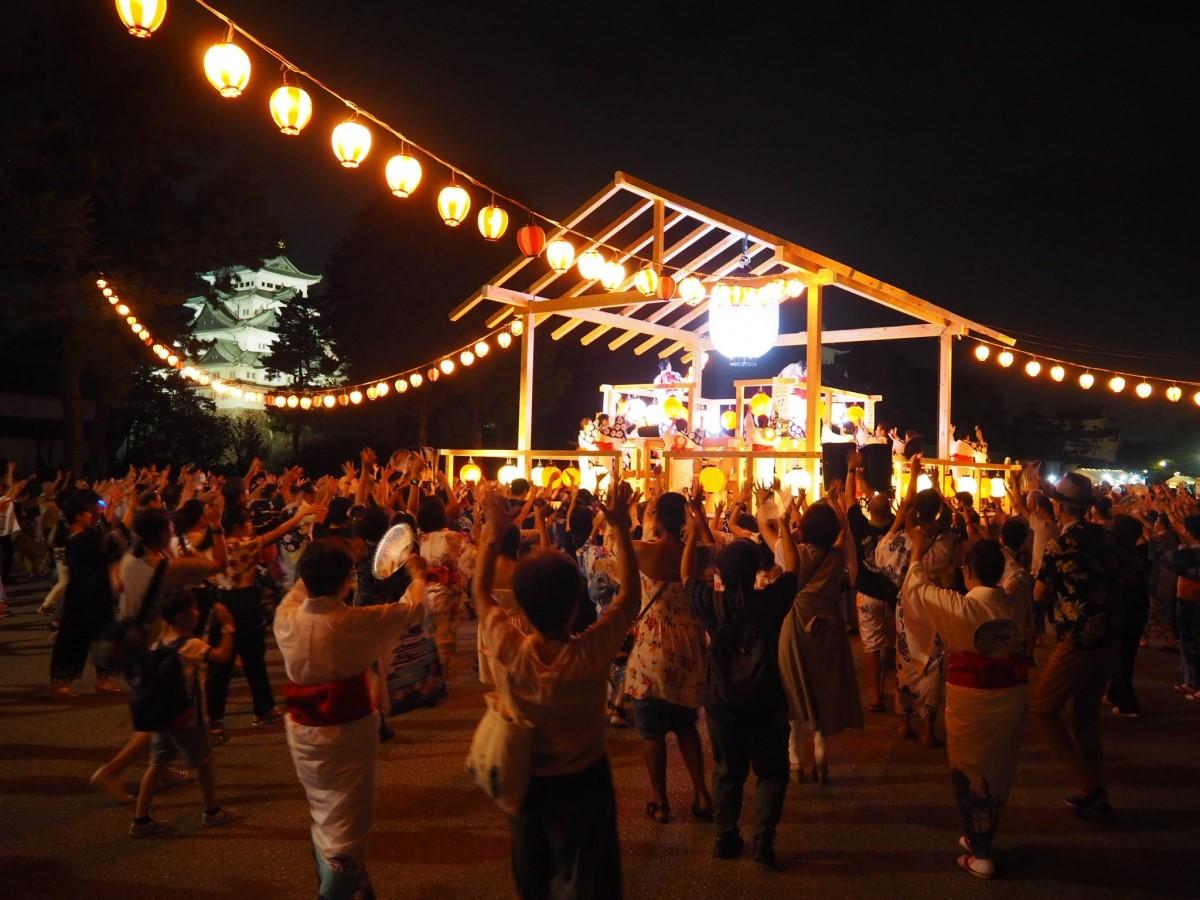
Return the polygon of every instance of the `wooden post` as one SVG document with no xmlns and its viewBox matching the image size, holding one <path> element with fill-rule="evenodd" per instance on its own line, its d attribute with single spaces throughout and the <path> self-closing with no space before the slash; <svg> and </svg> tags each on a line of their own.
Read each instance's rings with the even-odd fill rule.
<svg viewBox="0 0 1200 900">
<path fill-rule="evenodd" d="M 521 337 L 520 360 L 519 405 L 517 447 L 518 451 L 529 451 L 532 447 L 532 418 L 535 332 L 535 320 L 533 314 L 525 314 L 521 317 L 524 326 Z M 530 468 L 530 460 L 527 453 L 520 456 L 520 467 L 525 478 L 529 478 Z"/>
<path fill-rule="evenodd" d="M 811 278 L 807 290 L 807 329 L 806 420 L 805 449 L 809 452 L 819 452 L 821 448 L 821 429 L 819 407 L 822 388 L 822 335 L 823 303 L 821 278 Z M 817 476 L 818 468 L 816 459 L 807 459 L 805 465 L 812 478 L 813 487 L 812 496 L 820 496 L 821 492 Z"/>
<path fill-rule="evenodd" d="M 699 407 L 703 397 L 703 353 L 701 340 L 697 340 L 692 347 L 692 367 L 691 387 L 689 391 L 689 425 L 692 431 L 696 429 L 700 415 Z"/>
<path fill-rule="evenodd" d="M 952 437 L 950 432 L 951 418 L 951 393 L 953 334 L 947 329 L 939 337 L 938 431 L 937 456 L 941 459 L 948 459 Z"/>
</svg>

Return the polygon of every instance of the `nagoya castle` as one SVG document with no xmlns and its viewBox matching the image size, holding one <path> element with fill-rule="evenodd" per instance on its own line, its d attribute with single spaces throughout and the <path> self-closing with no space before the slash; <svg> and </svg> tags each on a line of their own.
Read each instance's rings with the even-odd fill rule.
<svg viewBox="0 0 1200 900">
<path fill-rule="evenodd" d="M 254 383 L 266 389 L 277 389 L 291 384 L 287 376 L 268 377 L 263 360 L 275 339 L 279 312 L 297 295 L 307 296 L 309 289 L 320 281 L 323 276 L 305 273 L 296 267 L 282 252 L 286 247 L 280 242 L 280 255 L 264 260 L 260 266 L 253 268 L 241 266 L 200 273 L 200 277 L 213 287 L 212 296 L 196 296 L 186 300 L 184 305 L 195 312 L 189 327 L 193 338 L 211 343 L 197 361 L 204 369 L 223 380 Z M 262 407 L 227 396 L 213 397 L 219 410 L 231 412 Z"/>
</svg>

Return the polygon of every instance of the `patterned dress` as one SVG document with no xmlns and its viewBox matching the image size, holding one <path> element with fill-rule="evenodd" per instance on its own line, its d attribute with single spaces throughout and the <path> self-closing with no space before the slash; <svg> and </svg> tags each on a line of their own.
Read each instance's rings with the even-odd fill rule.
<svg viewBox="0 0 1200 900">
<path fill-rule="evenodd" d="M 624 691 L 634 699 L 658 699 L 681 706 L 700 708 L 706 675 L 707 644 L 703 629 L 691 610 L 681 582 L 657 582 L 642 573 L 643 614 L 636 627 L 633 647 L 629 655 Z"/>
</svg>

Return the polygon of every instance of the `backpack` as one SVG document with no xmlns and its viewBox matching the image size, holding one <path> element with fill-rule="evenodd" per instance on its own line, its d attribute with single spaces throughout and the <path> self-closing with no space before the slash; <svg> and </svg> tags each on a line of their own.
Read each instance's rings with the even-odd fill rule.
<svg viewBox="0 0 1200 900">
<path fill-rule="evenodd" d="M 713 593 L 713 603 L 717 626 L 711 637 L 708 680 L 710 697 L 713 701 L 747 712 L 774 713 L 783 698 L 777 670 L 777 642 L 764 618 L 765 604 L 756 596 L 748 602 L 742 595 L 723 591 Z"/>
<path fill-rule="evenodd" d="M 191 692 L 184 679 L 182 664 L 178 652 L 189 637 L 183 636 L 169 644 L 161 645 L 147 652 L 134 662 L 126 676 L 131 689 L 130 702 L 134 730 L 146 732 L 159 732 L 168 728 L 193 706 Z"/>
</svg>

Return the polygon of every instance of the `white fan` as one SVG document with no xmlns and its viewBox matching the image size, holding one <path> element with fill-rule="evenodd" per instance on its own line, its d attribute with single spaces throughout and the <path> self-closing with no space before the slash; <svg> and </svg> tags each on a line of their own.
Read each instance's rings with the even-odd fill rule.
<svg viewBox="0 0 1200 900">
<path fill-rule="evenodd" d="M 388 578 L 405 565 L 410 556 L 416 551 L 417 543 L 415 533 L 411 526 L 405 523 L 400 523 L 390 528 L 384 535 L 377 546 L 372 565 L 372 572 L 375 578 L 381 580 Z"/>
</svg>

